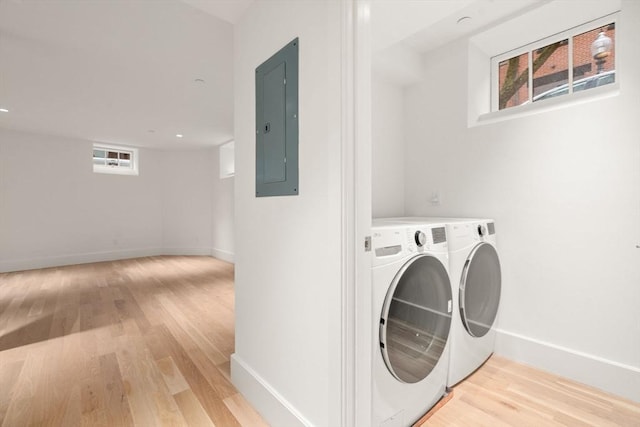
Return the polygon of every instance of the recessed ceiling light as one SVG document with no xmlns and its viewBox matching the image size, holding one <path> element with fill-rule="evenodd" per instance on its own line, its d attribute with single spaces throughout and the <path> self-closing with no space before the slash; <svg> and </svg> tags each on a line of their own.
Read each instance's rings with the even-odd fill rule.
<svg viewBox="0 0 640 427">
<path fill-rule="evenodd" d="M 9 110 L 4 108 L 0 108 L 0 112 L 8 113 L 9 111 Z"/>
<path fill-rule="evenodd" d="M 181 134 L 176 134 L 177 139 L 178 138 L 182 138 L 184 136 Z"/>
<path fill-rule="evenodd" d="M 205 80 L 198 78 L 194 80 L 195 83 L 200 84 L 204 84 L 205 82 Z"/>
<path fill-rule="evenodd" d="M 457 24 L 466 24 L 470 22 L 472 18 L 468 16 L 463 16 L 457 20 Z"/>
</svg>

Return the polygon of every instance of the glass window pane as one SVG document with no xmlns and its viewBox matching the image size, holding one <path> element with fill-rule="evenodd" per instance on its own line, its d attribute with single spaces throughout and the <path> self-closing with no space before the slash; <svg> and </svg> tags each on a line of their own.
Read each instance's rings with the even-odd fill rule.
<svg viewBox="0 0 640 427">
<path fill-rule="evenodd" d="M 117 159 L 118 157 L 118 153 L 113 151 L 108 151 L 107 157 L 110 159 Z"/>
<path fill-rule="evenodd" d="M 119 164 L 121 167 L 130 168 L 131 166 L 131 161 L 129 160 L 120 160 Z"/>
<path fill-rule="evenodd" d="M 528 52 L 501 62 L 498 67 L 499 75 L 499 110 L 519 105 L 528 101 Z"/>
<path fill-rule="evenodd" d="M 120 152 L 119 154 L 119 158 L 122 159 L 124 159 L 129 160 L 130 158 L 130 153 L 128 153 Z"/>
<path fill-rule="evenodd" d="M 566 39 L 537 49 L 533 51 L 533 102 L 554 97 L 568 93 L 568 39 Z"/>
<path fill-rule="evenodd" d="M 105 164 L 105 159 L 95 158 L 93 160 L 93 164 L 96 165 L 100 165 L 104 166 Z"/>
<path fill-rule="evenodd" d="M 118 164 L 118 160 L 116 159 L 108 159 L 107 161 L 107 165 L 110 166 L 117 166 Z"/>
<path fill-rule="evenodd" d="M 612 23 L 578 35 L 573 38 L 573 67 L 574 91 L 582 90 L 613 83 L 615 80 L 615 23 Z"/>
<path fill-rule="evenodd" d="M 96 158 L 105 158 L 105 151 L 103 150 L 93 150 L 93 157 Z"/>
</svg>

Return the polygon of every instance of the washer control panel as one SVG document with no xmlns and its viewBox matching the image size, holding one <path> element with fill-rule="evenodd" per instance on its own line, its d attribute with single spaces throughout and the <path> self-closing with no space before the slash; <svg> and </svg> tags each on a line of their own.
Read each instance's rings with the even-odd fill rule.
<svg viewBox="0 0 640 427">
<path fill-rule="evenodd" d="M 446 225 L 417 224 L 409 225 L 401 224 L 377 225 L 373 224 L 372 231 L 371 247 L 374 256 L 372 261 L 374 266 L 379 266 L 394 262 L 405 257 L 414 254 L 424 253 L 425 251 L 437 253 L 448 253 L 448 243 Z"/>
</svg>

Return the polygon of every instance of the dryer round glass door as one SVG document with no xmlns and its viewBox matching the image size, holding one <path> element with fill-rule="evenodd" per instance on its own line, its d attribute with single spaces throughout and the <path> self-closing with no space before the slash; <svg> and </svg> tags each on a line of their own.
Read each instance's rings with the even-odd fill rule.
<svg viewBox="0 0 640 427">
<path fill-rule="evenodd" d="M 435 257 L 428 255 L 420 255 L 407 262 L 395 277 L 387 293 L 380 319 L 380 345 L 383 357 L 387 367 L 394 377 L 405 383 L 416 383 L 427 377 L 433 369 L 443 353 L 449 335 L 451 320 L 451 306 L 452 290 L 448 274 L 442 263 Z"/>
<path fill-rule="evenodd" d="M 501 272 L 499 259 L 495 248 L 487 243 L 481 243 L 475 247 L 466 261 L 463 270 L 460 284 L 459 301 L 460 315 L 467 332 L 474 337 L 481 337 L 487 334 L 494 323 L 498 310 L 501 291 Z"/>
</svg>

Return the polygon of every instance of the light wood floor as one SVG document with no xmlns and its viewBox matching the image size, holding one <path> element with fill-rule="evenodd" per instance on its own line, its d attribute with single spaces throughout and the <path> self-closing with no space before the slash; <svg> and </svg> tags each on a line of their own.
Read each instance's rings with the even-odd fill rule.
<svg viewBox="0 0 640 427">
<path fill-rule="evenodd" d="M 233 265 L 207 257 L 153 257 L 139 259 L 38 270 L 0 275 L 0 422 L 2 426 L 178 426 L 260 426 L 266 424 L 237 392 L 229 380 L 229 359 L 234 347 L 233 284 Z"/>
<path fill-rule="evenodd" d="M 453 389 L 453 397 L 422 426 L 464 427 L 475 426 L 499 427 L 516 426 L 521 427 L 586 426 L 609 427 L 619 426 L 640 427 L 640 404 L 617 397 L 561 377 L 554 375 L 493 355 L 483 366 Z"/>
<path fill-rule="evenodd" d="M 181 426 L 263 426 L 267 425 L 229 382 L 229 359 L 234 346 L 233 285 L 233 265 L 207 257 L 150 257 L 130 260 L 0 274 L 0 426 Z M 429 419 L 425 426 L 640 426 L 640 405 L 614 397 L 582 385 L 494 356 L 479 371 L 455 388 L 453 398 Z"/>
</svg>

